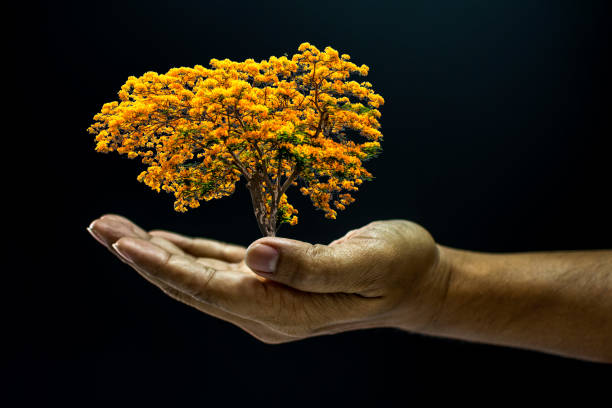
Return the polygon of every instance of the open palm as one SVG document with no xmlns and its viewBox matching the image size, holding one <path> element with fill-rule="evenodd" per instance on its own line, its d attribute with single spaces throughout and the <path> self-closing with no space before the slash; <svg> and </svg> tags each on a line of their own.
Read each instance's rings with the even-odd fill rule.
<svg viewBox="0 0 612 408">
<path fill-rule="evenodd" d="M 357 245 L 347 245 L 364 229 L 355 230 L 328 245 L 308 245 L 309 254 L 303 254 L 316 264 L 308 276 L 297 270 L 305 267 L 295 263 L 293 278 L 288 284 L 279 283 L 255 273 L 246 263 L 247 248 L 208 239 L 188 237 L 167 231 L 157 230 L 147 232 L 122 216 L 110 214 L 93 221 L 88 229 L 96 239 L 150 282 L 157 286 L 168 295 L 203 312 L 234 324 L 266 343 L 281 343 L 321 334 L 328 334 L 352 329 L 379 326 L 381 312 L 388 309 L 388 296 L 374 292 L 370 279 L 354 280 L 342 273 L 351 268 L 348 262 L 354 262 L 349 253 L 358 246 L 362 249 L 369 247 L 374 250 L 379 247 L 366 233 Z M 345 248 L 346 262 L 338 260 L 331 265 L 321 254 L 333 246 Z M 299 240 L 294 243 L 304 245 Z"/>
</svg>

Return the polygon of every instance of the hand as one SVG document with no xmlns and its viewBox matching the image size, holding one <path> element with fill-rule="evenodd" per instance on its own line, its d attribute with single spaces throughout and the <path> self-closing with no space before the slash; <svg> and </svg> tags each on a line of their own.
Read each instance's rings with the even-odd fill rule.
<svg viewBox="0 0 612 408">
<path fill-rule="evenodd" d="M 438 315 L 445 299 L 450 273 L 440 256 L 441 252 L 428 232 L 416 224 L 403 220 L 374 221 L 326 245 L 307 243 L 287 238 L 265 237 L 254 241 L 248 248 L 207 239 L 189 237 L 161 230 L 147 232 L 122 216 L 106 215 L 92 222 L 88 229 L 95 238 L 145 278 L 173 298 L 194 307 L 203 312 L 235 324 L 265 343 L 282 343 L 312 336 L 373 327 L 395 327 L 418 332 L 425 331 Z"/>
</svg>

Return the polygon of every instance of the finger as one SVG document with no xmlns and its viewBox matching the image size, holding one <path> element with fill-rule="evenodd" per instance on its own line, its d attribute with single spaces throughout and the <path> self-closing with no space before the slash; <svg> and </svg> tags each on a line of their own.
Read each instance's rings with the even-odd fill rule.
<svg viewBox="0 0 612 408">
<path fill-rule="evenodd" d="M 267 278 L 290 286 L 303 291 L 322 293 L 329 293 L 340 292 L 361 294 L 365 296 L 370 284 L 369 278 L 378 261 L 377 256 L 381 254 L 380 250 L 377 246 L 378 241 L 366 239 L 352 239 L 333 245 L 311 244 L 304 242 L 285 238 L 273 237 L 265 237 L 255 241 L 248 247 L 245 260 L 246 264 L 255 272 Z"/>
<path fill-rule="evenodd" d="M 106 217 L 106 216 L 92 222 L 88 230 L 96 239 L 104 245 L 116 255 L 117 254 L 112 244 L 122 237 L 133 237 L 147 240 L 173 254 L 182 255 L 192 258 L 197 262 L 217 268 L 238 270 L 239 264 L 231 263 L 217 259 L 211 258 L 205 258 L 197 259 L 191 255 L 186 253 L 172 242 L 169 241 L 161 236 L 153 236 L 123 217 Z"/>
<path fill-rule="evenodd" d="M 177 254 L 186 255 L 183 251 L 172 243 L 160 237 L 154 237 L 150 235 L 145 231 L 125 218 L 117 216 L 104 216 L 91 223 L 87 229 L 97 240 L 108 248 L 112 252 L 116 254 L 112 244 L 122 237 L 133 237 L 148 240 L 172 253 Z"/>
<path fill-rule="evenodd" d="M 149 234 L 126 218 L 114 215 L 105 215 L 100 218 L 93 221 L 87 229 L 98 241 L 105 245 L 109 246 L 123 236 L 127 236 L 136 237 L 144 239 L 149 239 Z"/>
<path fill-rule="evenodd" d="M 274 344 L 297 340 L 297 338 L 292 337 L 274 330 L 267 326 L 253 320 L 246 319 L 226 311 L 221 310 L 215 307 L 202 302 L 194 297 L 185 293 L 157 278 L 150 274 L 145 270 L 115 251 L 118 255 L 119 259 L 131 266 L 135 270 L 145 279 L 152 284 L 158 287 L 165 294 L 173 299 L 192 307 L 202 312 L 235 325 L 239 327 L 251 335 L 260 340 L 265 342 Z"/>
<path fill-rule="evenodd" d="M 266 291 L 263 287 L 263 282 L 254 275 L 241 274 L 230 270 L 216 269 L 210 266 L 197 262 L 193 258 L 171 253 L 145 240 L 128 237 L 123 237 L 113 245 L 116 251 L 130 262 L 135 264 L 151 275 L 200 301 L 246 318 L 256 317 L 257 309 L 252 306 L 266 296 Z"/>
<path fill-rule="evenodd" d="M 153 237 L 124 217 L 118 216 L 111 214 L 102 217 L 93 221 L 87 229 L 95 239 L 104 245 L 122 261 L 129 264 L 141 274 L 146 279 L 160 288 L 165 292 L 177 291 L 169 288 L 166 284 L 159 282 L 152 282 L 151 276 L 147 274 L 141 269 L 117 252 L 113 245 L 117 241 L 122 237 L 131 237 L 145 239 L 173 254 L 184 255 L 183 251 L 170 242 L 160 237 Z"/>
<path fill-rule="evenodd" d="M 215 258 L 229 262 L 239 262 L 243 260 L 246 252 L 246 248 L 241 246 L 222 242 L 210 239 L 198 238 L 194 238 L 171 232 L 162 230 L 154 230 L 149 233 L 154 236 L 162 237 L 171 242 L 188 253 L 194 256 L 199 257 Z"/>
<path fill-rule="evenodd" d="M 173 255 L 145 240 L 123 237 L 114 246 L 118 253 L 145 273 L 208 306 L 220 311 L 228 313 L 229 319 L 233 315 L 245 320 L 255 321 L 270 330 L 293 339 L 308 336 L 312 331 L 341 321 L 348 322 L 361 320 L 371 308 L 371 300 L 344 293 L 316 294 L 299 291 L 277 283 L 260 279 L 254 274 L 249 275 L 227 270 L 217 270 L 194 261 L 190 258 L 180 255 Z"/>
<path fill-rule="evenodd" d="M 141 237 L 148 236 L 148 232 L 129 219 L 123 216 L 116 214 L 106 214 L 100 217 L 100 221 L 114 222 L 119 224 L 123 224 L 129 231 L 133 232 L 136 236 Z"/>
<path fill-rule="evenodd" d="M 202 302 L 155 277 L 147 272 L 141 267 L 124 257 L 113 248 L 112 244 L 122 237 L 129 237 L 145 239 L 172 254 L 184 256 L 193 259 L 172 243 L 161 237 L 152 236 L 126 218 L 112 214 L 101 217 L 93 222 L 87 229 L 98 241 L 104 245 L 121 260 L 128 264 L 149 282 L 161 289 L 165 294 L 172 298 L 195 308 L 205 313 L 236 325 L 258 339 L 267 343 L 281 343 L 297 339 L 283 334 L 263 324 L 247 319 L 238 316 Z M 228 265 L 218 260 L 209 260 L 218 262 L 217 266 Z M 195 260 L 200 263 L 205 260 Z"/>
<path fill-rule="evenodd" d="M 143 230 L 125 218 L 113 215 L 111 216 L 106 215 L 95 220 L 88 226 L 87 230 L 97 241 L 103 245 L 112 253 L 117 256 L 119 256 L 112 246 L 112 244 L 122 237 L 125 236 L 135 237 L 145 239 L 150 239 L 151 237 Z"/>
<path fill-rule="evenodd" d="M 237 326 L 251 335 L 256 338 L 267 343 L 282 343 L 298 339 L 274 330 L 267 326 L 253 320 L 243 318 L 232 313 L 228 312 L 207 304 L 189 295 L 151 275 L 143 269 L 132 263 L 126 262 L 132 266 L 139 274 L 149 282 L 161 289 L 165 294 L 173 299 L 192 307 L 213 317 L 220 319 Z"/>
</svg>

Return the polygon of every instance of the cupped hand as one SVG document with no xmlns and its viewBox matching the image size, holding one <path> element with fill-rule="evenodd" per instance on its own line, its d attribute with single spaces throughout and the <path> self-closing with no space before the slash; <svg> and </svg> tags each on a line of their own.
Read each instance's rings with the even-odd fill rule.
<svg viewBox="0 0 612 408">
<path fill-rule="evenodd" d="M 374 221 L 326 245 L 309 243 L 281 237 L 264 237 L 253 242 L 248 248 L 204 238 L 193 238 L 163 230 L 146 231 L 122 216 L 110 214 L 93 221 L 88 230 L 104 246 L 169 296 L 203 312 L 234 324 L 266 343 L 282 343 L 312 336 L 373 327 L 394 327 L 423 333 L 435 320 L 443 305 L 451 272 L 441 257 L 441 252 L 428 232 L 416 224 L 405 220 Z"/>
</svg>

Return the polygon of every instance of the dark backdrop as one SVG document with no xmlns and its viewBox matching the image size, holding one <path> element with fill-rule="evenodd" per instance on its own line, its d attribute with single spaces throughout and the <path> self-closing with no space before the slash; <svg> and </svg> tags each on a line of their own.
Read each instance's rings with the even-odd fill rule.
<svg viewBox="0 0 612 408">
<path fill-rule="evenodd" d="M 55 398 L 107 405 L 128 401 L 145 404 L 189 402 L 212 406 L 241 404 L 270 405 L 385 405 L 410 402 L 413 396 L 434 388 L 433 399 L 448 395 L 473 398 L 491 387 L 503 397 L 541 388 L 546 380 L 555 380 L 554 388 L 543 388 L 550 395 L 563 395 L 578 390 L 598 391 L 604 366 L 534 352 L 427 337 L 386 329 L 352 332 L 276 346 L 262 344 L 239 329 L 172 300 L 112 256 L 87 234 L 85 227 L 103 213 L 120 213 L 148 229 L 161 228 L 247 245 L 259 236 L 248 195 L 242 181 L 234 195 L 183 214 L 173 212 L 171 195 L 158 194 L 135 180 L 143 165 L 118 154 L 95 154 L 93 137 L 85 132 L 103 103 L 117 99 L 116 93 L 129 75 L 208 63 L 211 58 L 257 59 L 296 53 L 299 43 L 308 41 L 322 50 L 328 45 L 371 67 L 367 79 L 386 100 L 382 111 L 383 155 L 367 164 L 375 179 L 362 185 L 354 203 L 334 221 L 328 220 L 295 190 L 289 196 L 301 213 L 298 226 L 282 228 L 279 235 L 324 244 L 374 219 L 406 218 L 424 225 L 441 244 L 470 250 L 498 252 L 611 248 L 610 141 L 610 65 L 605 59 L 610 40 L 610 12 L 606 1 L 352 1 L 328 2 L 153 1 L 51 2 L 36 5 L 43 14 L 40 36 L 41 54 L 33 68 L 44 75 L 44 115 L 36 140 L 46 158 L 38 209 L 30 218 L 43 221 L 43 241 L 29 261 L 38 266 L 25 274 L 28 301 L 15 320 L 21 337 L 9 354 L 13 375 L 27 385 L 25 397 Z"/>
</svg>

